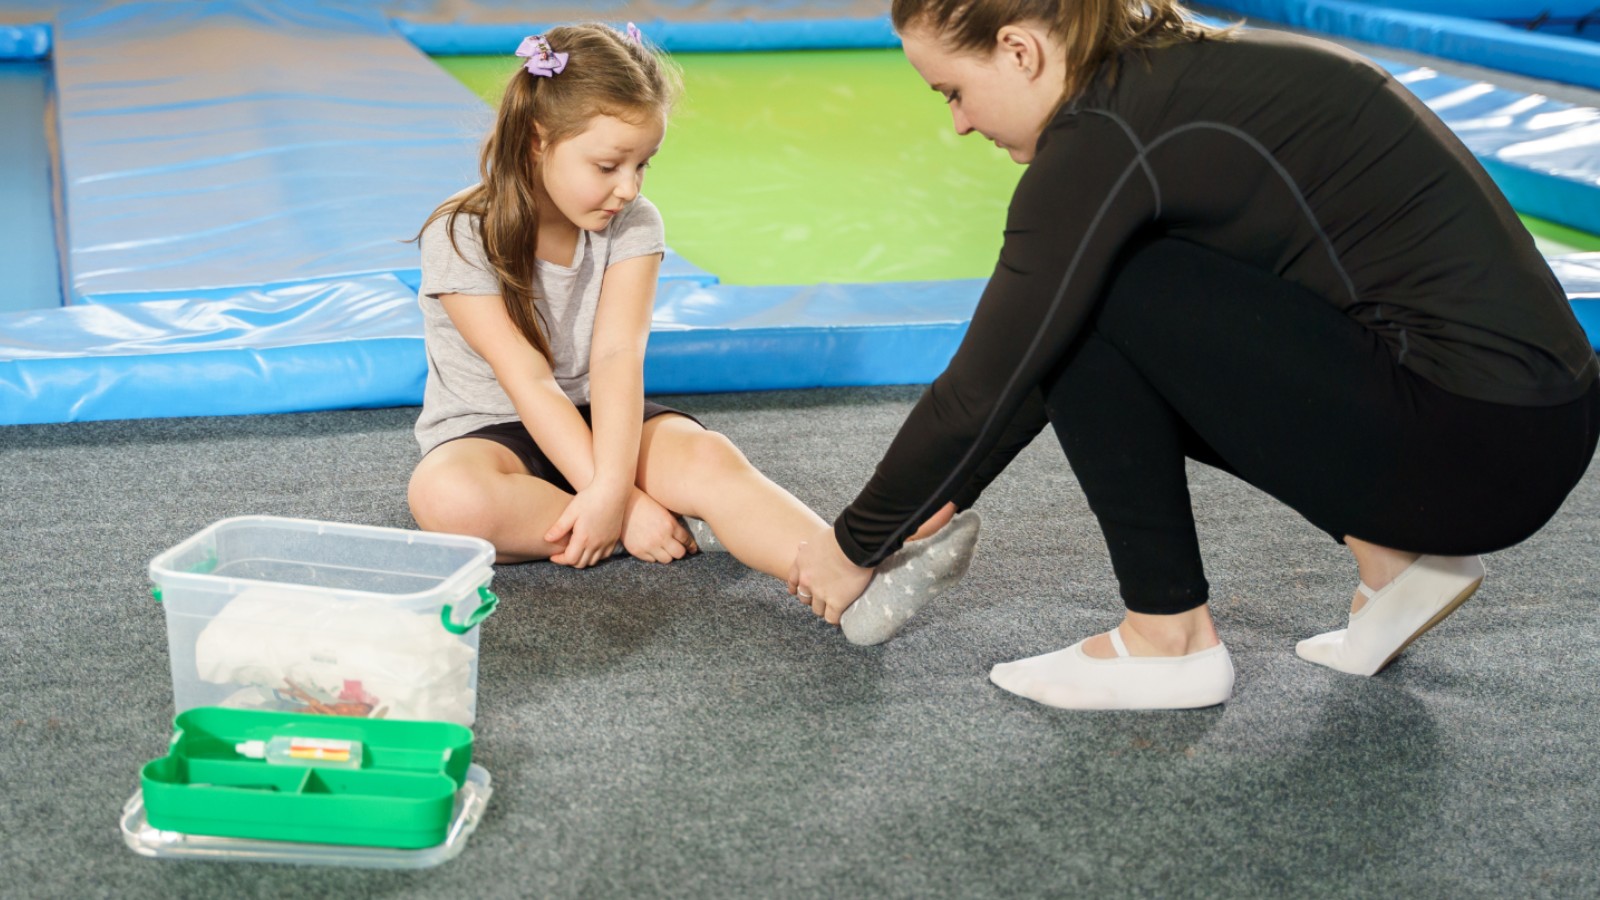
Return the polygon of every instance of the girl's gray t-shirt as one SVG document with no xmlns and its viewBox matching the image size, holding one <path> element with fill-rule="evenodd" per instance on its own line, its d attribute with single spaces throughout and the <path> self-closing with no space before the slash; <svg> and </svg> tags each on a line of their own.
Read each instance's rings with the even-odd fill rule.
<svg viewBox="0 0 1600 900">
<path fill-rule="evenodd" d="M 447 216 L 434 220 L 423 232 L 420 243 L 422 280 L 419 292 L 428 367 L 422 411 L 414 431 L 424 455 L 440 443 L 492 424 L 519 420 L 517 412 L 487 361 L 475 352 L 455 328 L 438 298 L 445 293 L 482 296 L 485 303 L 501 303 L 499 282 L 486 260 L 478 232 L 478 217 L 464 214 L 455 218 L 455 247 L 446 232 Z M 603 275 L 608 266 L 631 258 L 664 252 L 664 227 L 658 210 L 642 194 L 629 203 L 602 232 L 580 231 L 571 266 L 562 266 L 540 260 L 536 264 L 535 304 L 547 332 L 557 384 L 574 404 L 588 404 L 591 342 Z"/>
</svg>

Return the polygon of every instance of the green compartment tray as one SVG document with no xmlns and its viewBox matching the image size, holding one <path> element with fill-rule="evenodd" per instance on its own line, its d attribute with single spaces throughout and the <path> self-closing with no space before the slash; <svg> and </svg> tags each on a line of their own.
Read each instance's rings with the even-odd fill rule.
<svg viewBox="0 0 1600 900">
<path fill-rule="evenodd" d="M 472 731 L 453 723 L 354 719 L 201 706 L 178 714 L 168 754 L 145 765 L 141 773 L 142 798 L 149 824 L 157 828 L 186 834 L 408 849 L 432 847 L 446 841 L 458 790 L 463 786 L 472 757 Z M 273 764 L 237 753 L 237 744 L 283 736 L 359 741 L 364 747 L 360 769 Z"/>
</svg>

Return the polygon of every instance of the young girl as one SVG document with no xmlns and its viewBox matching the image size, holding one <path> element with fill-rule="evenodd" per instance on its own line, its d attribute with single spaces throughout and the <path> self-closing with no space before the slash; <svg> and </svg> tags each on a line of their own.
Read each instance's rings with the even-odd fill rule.
<svg viewBox="0 0 1600 900">
<path fill-rule="evenodd" d="M 516 53 L 528 61 L 508 84 L 480 161 L 481 183 L 447 200 L 429 218 L 420 235 L 423 277 L 420 293 L 429 366 L 423 409 L 415 430 L 424 456 L 410 481 L 409 506 L 422 529 L 478 535 L 494 543 L 500 563 L 542 559 L 581 569 L 611 556 L 619 544 L 640 560 L 668 563 L 698 549 L 679 515 L 703 522 L 738 560 L 778 578 L 788 575 L 801 540 L 824 526 L 816 514 L 756 470 L 730 442 L 683 413 L 643 399 L 642 367 L 664 239 L 661 216 L 640 190 L 649 161 L 659 149 L 677 80 L 630 24 L 627 36 L 602 25 L 579 25 L 527 38 Z M 920 603 L 961 576 L 976 522 L 963 529 L 946 528 L 939 542 L 966 545 L 962 553 L 929 554 L 914 599 Z"/>
</svg>

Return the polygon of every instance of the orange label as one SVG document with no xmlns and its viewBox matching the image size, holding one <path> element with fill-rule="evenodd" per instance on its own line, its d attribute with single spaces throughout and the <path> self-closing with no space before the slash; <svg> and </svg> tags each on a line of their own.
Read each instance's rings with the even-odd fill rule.
<svg viewBox="0 0 1600 900">
<path fill-rule="evenodd" d="M 291 758 L 335 762 L 348 762 L 351 757 L 351 743 L 347 741 L 305 738 L 296 738 L 291 740 L 287 755 Z"/>
</svg>

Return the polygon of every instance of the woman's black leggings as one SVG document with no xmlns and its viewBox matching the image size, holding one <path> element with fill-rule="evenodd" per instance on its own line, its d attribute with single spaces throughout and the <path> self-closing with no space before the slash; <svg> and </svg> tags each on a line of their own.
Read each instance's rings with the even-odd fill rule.
<svg viewBox="0 0 1600 900">
<path fill-rule="evenodd" d="M 1200 606 L 1208 598 L 1187 486 L 1186 457 L 1223 469 L 1284 502 L 1337 540 L 1349 535 L 1392 549 L 1445 555 L 1473 555 L 1524 541 L 1550 519 L 1587 468 L 1600 434 L 1600 384 L 1579 400 L 1555 407 L 1518 407 L 1481 402 L 1444 391 L 1397 364 L 1382 340 L 1326 301 L 1278 277 L 1184 242 L 1163 238 L 1128 253 L 1086 333 L 1042 386 L 1052 423 L 1105 537 L 1126 606 L 1141 613 L 1173 614 Z"/>
</svg>

